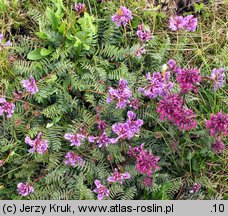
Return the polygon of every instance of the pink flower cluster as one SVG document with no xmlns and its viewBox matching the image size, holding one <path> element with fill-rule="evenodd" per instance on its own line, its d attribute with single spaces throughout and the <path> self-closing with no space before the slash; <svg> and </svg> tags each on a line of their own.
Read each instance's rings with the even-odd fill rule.
<svg viewBox="0 0 228 216">
<path fill-rule="evenodd" d="M 134 57 L 135 56 L 140 59 L 142 56 L 142 55 L 146 53 L 145 45 L 142 45 L 141 47 L 140 45 L 134 53 Z"/>
<path fill-rule="evenodd" d="M 129 139 L 133 138 L 135 134 L 139 132 L 142 125 L 143 125 L 143 121 L 140 119 L 136 119 L 136 114 L 134 112 L 130 111 L 128 111 L 127 116 L 128 116 L 128 120 L 126 122 L 122 123 L 116 123 L 113 125 L 112 126 L 112 131 L 118 135 L 117 140 L 122 139 Z"/>
<path fill-rule="evenodd" d="M 112 21 L 115 22 L 118 27 L 122 26 L 120 25 L 126 26 L 129 21 L 133 19 L 132 14 L 132 12 L 127 8 L 123 6 L 122 5 L 115 15 L 112 16 Z"/>
<path fill-rule="evenodd" d="M 123 182 L 123 180 L 128 179 L 132 178 L 131 177 L 131 176 L 128 172 L 120 173 L 118 169 L 115 169 L 111 176 L 109 178 L 108 176 L 108 180 L 107 178 L 108 182 L 113 182 L 111 183 L 115 182 L 119 182 L 121 185 Z"/>
<path fill-rule="evenodd" d="M 116 108 L 126 108 L 127 104 L 129 104 L 129 106 L 135 109 L 137 109 L 138 108 L 140 104 L 138 100 L 134 98 L 131 98 L 132 94 L 127 81 L 123 79 L 120 79 L 119 81 L 118 88 L 116 89 L 109 87 L 108 94 L 107 103 L 110 103 L 114 101 L 117 102 Z"/>
<path fill-rule="evenodd" d="M 84 12 L 85 10 L 85 4 L 83 3 L 75 3 L 74 7 L 76 12 L 79 13 L 79 14 Z"/>
<path fill-rule="evenodd" d="M 170 25 L 169 26 L 172 31 L 176 31 L 180 30 L 185 29 L 186 31 L 193 32 L 196 30 L 197 24 L 197 17 L 196 19 L 193 15 L 189 15 L 185 17 L 181 16 L 171 17 L 169 21 L 170 23 Z"/>
<path fill-rule="evenodd" d="M 128 155 L 131 157 L 137 158 L 144 149 L 144 143 L 140 145 L 140 146 L 132 148 L 134 147 L 130 146 L 129 147 Z"/>
<path fill-rule="evenodd" d="M 31 185 L 22 183 L 21 181 L 20 184 L 19 182 L 17 186 L 18 192 L 21 196 L 26 196 L 34 192 L 34 189 Z"/>
<path fill-rule="evenodd" d="M 220 140 L 216 140 L 212 147 L 214 153 L 219 154 L 217 153 L 222 153 L 225 149 L 225 144 Z"/>
<path fill-rule="evenodd" d="M 82 133 L 78 133 L 74 134 L 66 133 L 64 136 L 65 139 L 70 141 L 71 142 L 71 146 L 80 146 L 82 141 L 83 140 L 87 137 Z"/>
<path fill-rule="evenodd" d="M 188 93 L 192 90 L 196 93 L 198 90 L 197 84 L 201 82 L 201 77 L 197 68 L 193 69 L 188 68 L 186 69 L 180 69 L 180 70 L 177 77 L 177 81 L 180 85 L 182 94 L 183 93 Z"/>
<path fill-rule="evenodd" d="M 160 115 L 161 120 L 167 119 L 172 122 L 179 127 L 180 130 L 184 130 L 188 131 L 197 126 L 197 122 L 195 119 L 196 116 L 191 109 L 185 109 L 183 106 L 183 100 L 179 95 L 171 94 L 169 95 L 168 95 L 161 100 L 160 99 L 159 104 L 157 108 L 157 111 Z"/>
<path fill-rule="evenodd" d="M 93 191 L 98 194 L 97 197 L 98 200 L 102 200 L 104 197 L 108 197 L 110 193 L 110 192 L 107 188 L 106 186 L 102 185 L 100 180 L 95 180 L 94 182 L 96 186 L 96 190 L 95 188 Z"/>
<path fill-rule="evenodd" d="M 152 169 L 155 170 L 159 169 L 158 162 L 160 158 L 159 156 L 153 156 L 152 152 L 151 150 L 148 154 L 147 150 L 142 150 L 138 156 L 137 159 L 136 169 L 143 174 L 147 174 L 145 175 L 150 176 L 152 175 Z"/>
<path fill-rule="evenodd" d="M 4 98 L 0 98 L 0 116 L 1 116 L 5 113 L 7 114 L 7 118 L 11 118 L 13 113 L 14 113 L 14 111 L 15 105 L 13 103 L 9 102 L 7 102 Z"/>
<path fill-rule="evenodd" d="M 194 193 L 198 192 L 201 188 L 201 185 L 198 183 L 194 183 L 194 184 L 191 190 L 190 189 L 190 193 Z"/>
<path fill-rule="evenodd" d="M 141 87 L 139 88 L 139 92 L 143 93 L 143 94 L 151 99 L 155 98 L 159 96 L 164 96 L 170 91 L 173 86 L 173 83 L 169 81 L 170 77 L 170 73 L 169 72 L 165 72 L 165 76 L 162 76 L 161 73 L 157 72 L 156 72 L 151 76 L 150 72 L 146 74 L 147 81 L 149 81 L 149 85 L 145 87 Z"/>
<path fill-rule="evenodd" d="M 27 91 L 31 93 L 31 95 L 36 93 L 38 92 L 38 88 L 35 80 L 33 76 L 31 75 L 29 79 L 30 80 L 23 80 L 22 83 L 23 87 L 26 88 Z"/>
<path fill-rule="evenodd" d="M 76 164 L 82 166 L 84 162 L 84 161 L 81 157 L 77 155 L 72 151 L 70 151 L 70 153 L 69 151 L 65 157 L 66 158 L 65 160 L 65 164 L 68 165 L 75 166 Z"/>
<path fill-rule="evenodd" d="M 30 137 L 26 136 L 25 141 L 25 143 L 31 146 L 32 148 L 28 151 L 31 153 L 37 152 L 38 154 L 42 154 L 46 152 L 47 152 L 48 147 L 47 140 L 43 139 L 42 138 L 42 132 L 39 132 L 37 138 L 34 140 L 33 141 Z"/>
<path fill-rule="evenodd" d="M 228 114 L 225 114 L 221 112 L 216 113 L 218 114 L 211 114 L 210 119 L 206 121 L 206 128 L 209 129 L 211 135 L 215 137 L 220 136 L 220 135 L 227 136 L 228 132 Z"/>
</svg>

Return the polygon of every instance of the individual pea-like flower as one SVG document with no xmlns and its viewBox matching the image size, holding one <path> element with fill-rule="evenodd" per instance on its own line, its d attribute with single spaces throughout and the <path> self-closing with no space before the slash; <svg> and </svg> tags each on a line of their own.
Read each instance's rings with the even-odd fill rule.
<svg viewBox="0 0 228 216">
<path fill-rule="evenodd" d="M 31 185 L 20 182 L 21 183 L 18 183 L 17 187 L 18 193 L 22 196 L 26 196 L 34 192 L 34 189 Z"/>
<path fill-rule="evenodd" d="M 140 59 L 144 53 L 145 55 L 146 53 L 145 45 L 141 45 L 143 46 L 138 47 L 136 51 L 134 52 L 134 56 Z"/>
<path fill-rule="evenodd" d="M 99 148 L 100 148 L 104 146 L 107 147 L 109 144 L 113 144 L 117 142 L 117 139 L 113 138 L 109 138 L 107 135 L 106 131 L 102 131 L 104 132 L 99 136 L 95 137 L 96 136 L 92 136 L 88 137 L 88 141 L 94 143 L 95 141 Z"/>
<path fill-rule="evenodd" d="M 133 133 L 137 133 L 139 132 L 141 127 L 143 124 L 143 120 L 139 119 L 136 119 L 136 114 L 132 111 L 128 111 L 127 114 L 128 118 L 127 123 L 129 127 L 129 128 Z"/>
<path fill-rule="evenodd" d="M 33 141 L 30 137 L 26 136 L 25 141 L 25 143 L 31 146 L 32 148 L 28 151 L 31 153 L 37 152 L 38 154 L 42 154 L 46 152 L 47 152 L 48 147 L 47 140 L 43 139 L 42 138 L 42 132 L 39 132 L 37 138 L 34 140 Z"/>
<path fill-rule="evenodd" d="M 140 105 L 140 101 L 137 99 L 136 98 L 132 98 L 129 104 L 130 107 L 136 110 L 137 109 L 138 109 Z"/>
<path fill-rule="evenodd" d="M 137 160 L 136 169 L 143 174 L 147 174 L 145 175 L 150 176 L 152 175 L 152 169 L 155 170 L 159 169 L 158 162 L 160 158 L 159 156 L 153 156 L 152 152 L 151 150 L 148 154 L 147 150 L 143 150 L 139 155 L 137 158 Z"/>
<path fill-rule="evenodd" d="M 66 165 L 70 165 L 73 166 L 78 165 L 82 166 L 84 162 L 84 160 L 79 156 L 72 151 L 70 151 L 70 153 L 69 151 L 65 157 L 66 158 L 64 162 L 65 162 Z"/>
<path fill-rule="evenodd" d="M 169 69 L 172 71 L 175 71 L 176 69 L 176 65 L 177 67 L 176 61 L 172 59 L 171 58 L 168 62 Z"/>
<path fill-rule="evenodd" d="M 139 92 L 143 93 L 143 94 L 151 99 L 153 99 L 159 96 L 164 96 L 170 91 L 173 86 L 173 83 L 169 81 L 170 77 L 170 73 L 168 72 L 164 72 L 165 76 L 162 76 L 162 74 L 158 72 L 156 72 L 151 76 L 150 72 L 146 74 L 147 81 L 149 81 L 149 85 L 148 85 L 145 87 L 141 87 L 139 88 Z"/>
<path fill-rule="evenodd" d="M 65 139 L 70 141 L 71 143 L 70 147 L 71 146 L 80 146 L 83 139 L 84 140 L 86 138 L 84 134 L 80 133 L 72 134 L 68 133 L 67 132 L 64 136 Z"/>
<path fill-rule="evenodd" d="M 74 7 L 76 12 L 79 13 L 83 13 L 85 10 L 85 4 L 83 3 L 75 3 Z"/>
<path fill-rule="evenodd" d="M 152 39 L 154 38 L 151 34 L 150 28 L 149 30 L 146 30 L 144 26 L 141 24 L 139 25 L 138 26 L 137 35 L 139 38 L 141 42 L 145 42 L 145 41 L 147 42 Z"/>
<path fill-rule="evenodd" d="M 212 147 L 214 153 L 219 154 L 217 153 L 222 153 L 223 152 L 225 148 L 225 144 L 220 140 L 216 140 Z"/>
<path fill-rule="evenodd" d="M 119 182 L 121 185 L 125 179 L 130 179 L 131 177 L 131 175 L 127 172 L 122 173 L 120 172 L 119 171 L 116 167 L 115 169 L 111 176 L 109 177 L 108 177 L 107 181 L 110 182 Z"/>
<path fill-rule="evenodd" d="M 193 189 L 189 189 L 191 190 L 188 192 L 193 193 L 194 193 L 198 192 L 201 188 L 201 185 L 198 183 L 194 183 L 193 187 L 191 188 Z"/>
<path fill-rule="evenodd" d="M 228 133 L 228 114 L 225 114 L 221 112 L 219 112 L 215 114 L 211 114 L 210 119 L 206 121 L 206 128 L 209 129 L 210 135 L 214 136 L 215 137 L 222 135 L 226 136 Z"/>
<path fill-rule="evenodd" d="M 106 186 L 102 185 L 100 180 L 95 180 L 94 182 L 96 186 L 96 190 L 95 188 L 93 191 L 98 194 L 97 197 L 98 200 L 102 200 L 104 197 L 108 197 L 110 193 L 110 192 L 107 188 Z"/>
<path fill-rule="evenodd" d="M 182 94 L 183 93 L 189 93 L 192 89 L 196 94 L 198 91 L 197 84 L 201 82 L 201 77 L 197 68 L 192 69 L 188 68 L 186 69 L 181 69 L 179 73 L 178 72 L 177 80 L 180 85 Z"/>
<path fill-rule="evenodd" d="M 128 156 L 129 155 L 131 157 L 137 158 L 144 149 L 144 143 L 143 143 L 139 146 L 135 147 L 129 146 Z"/>
<path fill-rule="evenodd" d="M 214 68 L 212 71 L 211 76 L 212 77 L 210 77 L 214 84 L 214 91 L 216 91 L 219 87 L 220 89 L 225 81 L 225 77 L 224 68 L 218 68 L 220 69 Z"/>
<path fill-rule="evenodd" d="M 116 14 L 112 16 L 112 21 L 115 22 L 118 27 L 122 26 L 120 25 L 126 26 L 129 21 L 133 19 L 132 14 L 132 12 L 127 8 L 123 6 L 121 6 L 120 9 L 119 8 Z"/>
<path fill-rule="evenodd" d="M 3 47 L 7 47 L 12 45 L 12 44 L 9 40 L 4 43 L 3 42 L 4 37 L 3 34 L 0 34 L 0 49 L 1 51 Z"/>
<path fill-rule="evenodd" d="M 0 116 L 1 116 L 5 113 L 7 114 L 7 118 L 11 118 L 13 113 L 14 113 L 15 105 L 13 103 L 9 102 L 7 102 L 4 98 L 0 98 Z"/>
<path fill-rule="evenodd" d="M 169 21 L 170 25 L 169 23 L 169 27 L 172 31 L 176 31 L 181 30 L 185 27 L 185 24 L 183 16 L 178 16 L 174 17 L 171 17 Z"/>
<path fill-rule="evenodd" d="M 35 80 L 33 76 L 31 75 L 29 79 L 30 80 L 22 80 L 22 84 L 25 89 L 29 92 L 31 93 L 31 95 L 36 93 L 38 92 L 38 88 Z"/>
<path fill-rule="evenodd" d="M 116 101 L 117 103 L 116 108 L 125 108 L 126 106 L 130 101 L 131 100 L 129 100 L 132 95 L 131 91 L 126 80 L 122 79 L 120 79 L 118 86 L 118 88 L 116 89 L 109 87 L 108 94 L 107 103 L 111 103 L 112 101 Z"/>
<path fill-rule="evenodd" d="M 187 31 L 194 32 L 196 30 L 197 24 L 198 23 L 197 18 L 196 19 L 193 15 L 189 15 L 185 17 L 184 20 L 184 27 Z"/>
</svg>

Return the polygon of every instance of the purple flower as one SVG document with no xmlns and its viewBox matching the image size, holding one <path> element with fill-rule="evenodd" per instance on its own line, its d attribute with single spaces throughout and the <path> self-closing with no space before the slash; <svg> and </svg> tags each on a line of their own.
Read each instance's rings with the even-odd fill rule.
<svg viewBox="0 0 228 216">
<path fill-rule="evenodd" d="M 34 192 L 34 188 L 28 184 L 20 183 L 18 183 L 17 188 L 18 192 L 21 196 L 25 196 L 29 195 L 29 194 Z"/>
<path fill-rule="evenodd" d="M 189 69 L 181 69 L 179 73 L 178 74 L 177 80 L 180 85 L 182 94 L 183 93 L 189 93 L 192 89 L 195 93 L 199 90 L 198 89 L 196 85 L 196 84 L 201 82 L 201 77 L 197 68 L 193 69 L 187 68 Z"/>
<path fill-rule="evenodd" d="M 137 158 L 137 160 L 136 169 L 143 174 L 147 174 L 145 175 L 150 176 L 152 175 L 152 169 L 155 170 L 159 169 L 158 162 L 160 158 L 161 157 L 156 156 L 156 157 L 153 156 L 151 150 L 149 154 L 147 151 L 148 150 L 143 150 Z"/>
<path fill-rule="evenodd" d="M 222 68 L 216 69 L 215 67 L 212 71 L 211 75 L 211 79 L 214 83 L 214 91 L 218 90 L 217 89 L 217 88 L 221 88 L 222 86 L 225 81 L 225 77 L 224 68 Z"/>
<path fill-rule="evenodd" d="M 210 130 L 210 135 L 216 137 L 223 134 L 225 137 L 228 133 L 228 114 L 224 114 L 221 112 L 216 113 L 218 114 L 211 114 L 210 118 L 207 122 L 206 120 L 206 128 Z"/>
<path fill-rule="evenodd" d="M 123 123 L 117 123 L 113 125 L 112 126 L 112 131 L 118 135 L 117 141 L 119 139 L 131 139 L 135 134 L 139 132 L 142 125 L 143 125 L 143 121 L 140 119 L 134 120 L 136 119 L 136 115 L 131 111 L 128 111 L 127 116 L 128 114 L 128 118 L 127 122 Z"/>
<path fill-rule="evenodd" d="M 165 73 L 165 77 L 164 77 L 160 74 L 162 73 L 156 72 L 151 76 L 151 74 L 147 72 L 146 77 L 150 84 L 148 86 L 139 88 L 139 92 L 144 93 L 144 95 L 150 98 L 151 99 L 155 98 L 159 96 L 165 96 L 170 90 L 173 86 L 173 82 L 169 82 L 170 77 L 170 73 L 168 72 Z"/>
<path fill-rule="evenodd" d="M 198 183 L 194 183 L 194 184 L 191 190 L 190 189 L 190 193 L 195 193 L 199 191 L 201 187 L 202 186 Z"/>
<path fill-rule="evenodd" d="M 117 139 L 111 138 L 108 137 L 106 133 L 106 131 L 102 131 L 104 132 L 99 136 L 98 137 L 92 136 L 91 135 L 88 139 L 88 141 L 94 143 L 92 142 L 96 142 L 97 143 L 99 148 L 103 147 L 101 146 L 106 146 L 107 148 L 108 144 L 112 144 L 117 142 Z"/>
<path fill-rule="evenodd" d="M 108 94 L 107 103 L 111 103 L 112 101 L 116 101 L 117 103 L 116 108 L 125 108 L 128 103 L 130 102 L 129 99 L 130 98 L 132 94 L 130 90 L 130 89 L 127 84 L 128 84 L 126 80 L 122 79 L 119 82 L 118 88 L 116 89 L 109 87 Z"/>
<path fill-rule="evenodd" d="M 183 29 L 185 26 L 185 24 L 183 16 L 177 16 L 175 17 L 171 17 L 169 21 L 170 23 L 169 28 L 173 31 L 175 31 Z"/>
<path fill-rule="evenodd" d="M 145 45 L 143 45 L 140 47 L 134 52 L 134 56 L 135 56 L 140 59 L 142 55 L 146 53 Z"/>
<path fill-rule="evenodd" d="M 70 151 L 70 153 L 69 151 L 65 157 L 66 158 L 65 163 L 67 165 L 75 166 L 77 164 L 81 166 L 83 165 L 84 161 L 81 157 L 77 155 L 72 151 Z"/>
<path fill-rule="evenodd" d="M 138 26 L 137 35 L 142 42 L 146 41 L 147 42 L 152 39 L 155 38 L 151 35 L 151 31 L 150 30 L 146 30 L 145 27 L 141 24 L 139 25 Z"/>
<path fill-rule="evenodd" d="M 130 146 L 129 147 L 128 155 L 131 157 L 137 158 L 144 149 L 144 143 L 140 145 L 140 146 L 132 148 L 134 147 Z"/>
<path fill-rule="evenodd" d="M 133 108 L 134 109 L 138 109 L 140 105 L 140 101 L 134 98 L 132 98 L 129 104 L 129 106 Z"/>
<path fill-rule="evenodd" d="M 2 42 L 4 38 L 3 34 L 0 34 L 0 49 L 1 51 L 3 47 L 13 46 L 12 45 L 12 44 L 9 40 L 5 43 Z"/>
<path fill-rule="evenodd" d="M 193 15 L 189 15 L 185 17 L 184 20 L 184 27 L 187 31 L 194 32 L 196 30 L 197 24 L 197 18 L 193 18 L 195 17 Z"/>
<path fill-rule="evenodd" d="M 133 19 L 132 14 L 132 12 L 127 8 L 123 6 L 120 7 L 120 8 L 114 16 L 112 16 L 112 21 L 115 22 L 118 27 L 122 26 L 121 25 L 125 26 L 129 21 Z"/>
<path fill-rule="evenodd" d="M 181 132 L 183 130 L 188 131 L 196 127 L 197 126 L 197 122 L 195 118 L 196 116 L 192 110 L 188 109 L 181 109 L 176 111 L 174 115 L 174 122 L 178 127 Z"/>
<path fill-rule="evenodd" d="M 27 136 L 26 135 L 25 142 L 25 143 L 31 146 L 32 147 L 29 151 L 30 153 L 34 153 L 36 150 L 38 154 L 42 154 L 46 152 L 48 148 L 47 140 L 42 139 L 42 132 L 39 132 L 37 138 L 35 140 L 31 140 L 31 138 Z"/>
<path fill-rule="evenodd" d="M 14 111 L 15 105 L 13 103 L 9 102 L 7 102 L 4 98 L 0 98 L 0 116 L 2 116 L 4 112 L 7 113 L 7 118 L 11 118 L 13 113 L 14 113 Z"/>
<path fill-rule="evenodd" d="M 83 3 L 75 3 L 74 7 L 76 12 L 79 13 L 83 13 L 85 10 L 85 4 Z"/>
<path fill-rule="evenodd" d="M 94 182 L 96 186 L 96 189 L 92 190 L 99 195 L 97 195 L 98 200 L 102 200 L 104 197 L 108 197 L 110 193 L 110 192 L 107 188 L 106 186 L 102 185 L 100 180 L 95 180 Z"/>
<path fill-rule="evenodd" d="M 177 67 L 176 62 L 176 61 L 172 59 L 171 58 L 168 62 L 169 67 L 171 71 L 175 71 L 176 69 L 176 65 Z"/>
<path fill-rule="evenodd" d="M 127 172 L 121 173 L 117 170 L 119 169 L 115 169 L 114 173 L 111 174 L 113 175 L 107 178 L 108 182 L 120 182 L 120 184 L 122 184 L 124 179 L 130 179 L 131 177 L 131 175 Z"/>
<path fill-rule="evenodd" d="M 144 186 L 149 187 L 151 187 L 153 185 L 153 181 L 152 177 L 146 176 L 143 180 L 143 182 Z"/>
<path fill-rule="evenodd" d="M 38 88 L 36 84 L 36 82 L 32 75 L 31 75 L 29 80 L 23 80 L 22 83 L 23 87 L 25 87 L 27 91 L 31 93 L 32 94 L 34 94 L 38 92 Z"/>
<path fill-rule="evenodd" d="M 98 113 L 96 116 L 96 121 L 98 125 L 97 127 L 99 128 L 97 129 L 104 130 L 107 128 L 107 123 L 103 120 L 100 119 L 100 115 Z"/>
<path fill-rule="evenodd" d="M 219 154 L 217 153 L 222 153 L 223 152 L 225 148 L 225 144 L 220 140 L 216 140 L 212 147 L 214 152 L 214 153 Z"/>
<path fill-rule="evenodd" d="M 169 121 L 173 121 L 175 118 L 176 110 L 181 110 L 183 106 L 184 101 L 183 100 L 179 95 L 175 94 L 171 94 L 169 95 L 168 95 L 161 100 L 160 99 L 159 104 L 157 108 L 157 111 L 160 115 L 161 120 L 163 120 L 167 118 Z"/>
<path fill-rule="evenodd" d="M 85 140 L 85 135 L 84 135 L 80 133 L 74 134 L 66 133 L 64 136 L 64 138 L 70 141 L 71 142 L 71 146 L 80 146 L 81 144 L 81 142 L 84 138 Z"/>
</svg>

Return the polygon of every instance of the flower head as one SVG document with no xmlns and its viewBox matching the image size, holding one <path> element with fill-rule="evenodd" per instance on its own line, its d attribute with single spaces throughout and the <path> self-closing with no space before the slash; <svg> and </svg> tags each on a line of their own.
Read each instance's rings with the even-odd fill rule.
<svg viewBox="0 0 228 216">
<path fill-rule="evenodd" d="M 22 83 L 23 87 L 27 89 L 26 90 L 32 94 L 34 94 L 38 92 L 38 88 L 36 84 L 36 82 L 32 75 L 31 75 L 29 79 L 30 80 L 23 80 Z"/>
<path fill-rule="evenodd" d="M 190 193 L 195 193 L 199 191 L 201 187 L 202 186 L 198 183 L 194 183 L 194 184 L 191 190 L 190 189 Z"/>
<path fill-rule="evenodd" d="M 144 143 L 140 145 L 141 146 L 135 147 L 129 146 L 128 156 L 129 155 L 131 157 L 137 158 L 144 149 Z"/>
<path fill-rule="evenodd" d="M 0 49 L 1 51 L 3 47 L 7 47 L 12 45 L 12 44 L 9 40 L 4 43 L 3 42 L 4 37 L 3 34 L 0 34 Z"/>
<path fill-rule="evenodd" d="M 138 109 L 140 105 L 140 101 L 138 99 L 132 98 L 129 104 L 129 106 L 136 110 L 137 109 Z"/>
<path fill-rule="evenodd" d="M 115 89 L 111 87 L 109 87 L 107 102 L 110 103 L 113 101 L 116 101 L 117 103 L 116 108 L 125 108 L 128 103 L 130 102 L 129 100 L 132 95 L 132 94 L 128 85 L 127 81 L 123 79 L 120 79 L 119 84 L 117 89 Z"/>
<path fill-rule="evenodd" d="M 132 12 L 127 8 L 123 6 L 122 5 L 115 15 L 112 16 L 112 21 L 115 22 L 118 27 L 122 26 L 121 25 L 125 26 L 129 21 L 133 19 L 132 14 Z"/>
<path fill-rule="evenodd" d="M 143 46 L 138 47 L 136 51 L 134 52 L 134 56 L 135 56 L 140 59 L 142 55 L 146 53 L 145 45 L 141 45 Z"/>
<path fill-rule="evenodd" d="M 95 180 L 94 182 L 96 186 L 96 189 L 92 190 L 99 195 L 97 195 L 98 200 L 102 200 L 104 197 L 108 197 L 110 192 L 107 188 L 106 186 L 102 185 L 100 180 Z"/>
<path fill-rule="evenodd" d="M 214 152 L 214 153 L 219 154 L 217 153 L 222 153 L 223 152 L 225 148 L 225 144 L 220 140 L 216 140 L 212 147 Z"/>
<path fill-rule="evenodd" d="M 122 184 L 124 179 L 130 179 L 131 177 L 131 175 L 127 172 L 121 173 L 117 170 L 119 169 L 115 169 L 115 171 L 111 174 L 113 175 L 107 178 L 108 182 L 120 182 L 120 184 Z"/>
<path fill-rule="evenodd" d="M 163 77 L 161 73 L 157 72 L 155 72 L 151 77 L 151 74 L 147 72 L 146 77 L 149 82 L 149 85 L 145 87 L 140 87 L 138 92 L 145 93 L 143 94 L 151 99 L 155 98 L 159 96 L 165 96 L 170 90 L 173 86 L 173 83 L 169 81 L 170 77 L 170 73 L 169 72 L 165 72 L 165 76 Z"/>
<path fill-rule="evenodd" d="M 151 187 L 153 184 L 153 180 L 151 176 L 147 176 L 143 179 L 143 183 L 145 187 Z"/>
<path fill-rule="evenodd" d="M 211 114 L 210 119 L 206 121 L 206 128 L 209 129 L 211 135 L 215 137 L 222 135 L 226 136 L 228 133 L 228 114 L 224 114 L 221 112 L 216 113 L 218 114 Z"/>
<path fill-rule="evenodd" d="M 142 42 L 146 41 L 147 42 L 152 39 L 155 38 L 151 35 L 151 31 L 150 30 L 146 30 L 145 27 L 141 24 L 139 25 L 138 26 L 137 35 Z"/>
<path fill-rule="evenodd" d="M 169 67 L 171 71 L 175 71 L 176 67 L 176 61 L 172 59 L 171 58 L 168 62 Z"/>
<path fill-rule="evenodd" d="M 71 146 L 80 146 L 81 144 L 81 142 L 84 138 L 85 140 L 85 135 L 81 133 L 72 134 L 68 133 L 67 132 L 64 136 L 64 138 L 70 141 L 71 142 Z"/>
<path fill-rule="evenodd" d="M 170 23 L 169 28 L 173 31 L 175 31 L 183 29 L 185 26 L 185 24 L 183 16 L 177 16 L 175 17 L 171 17 L 169 21 Z"/>
<path fill-rule="evenodd" d="M 65 164 L 69 165 L 74 166 L 77 164 L 81 166 L 83 165 L 84 161 L 81 157 L 77 155 L 72 151 L 70 151 L 70 153 L 69 151 L 65 157 L 66 158 L 65 160 Z"/>
<path fill-rule="evenodd" d="M 217 89 L 222 87 L 222 86 L 225 81 L 225 75 L 224 70 L 223 68 L 219 68 L 219 69 L 214 68 L 212 71 L 211 75 L 211 79 L 214 83 L 214 91 L 218 90 Z"/>
<path fill-rule="evenodd" d="M 6 113 L 7 114 L 7 118 L 11 118 L 13 113 L 14 113 L 14 111 L 15 105 L 13 103 L 9 102 L 7 102 L 4 98 L 0 98 L 0 116 L 4 114 L 2 113 Z"/>
<path fill-rule="evenodd" d="M 179 73 L 178 74 L 177 80 L 180 85 L 182 94 L 183 93 L 189 93 L 192 89 L 195 93 L 199 90 L 198 89 L 196 85 L 196 84 L 201 82 L 201 77 L 197 68 L 193 69 L 187 68 L 189 69 L 181 69 Z"/>
<path fill-rule="evenodd" d="M 18 183 L 17 187 L 18 193 L 22 196 L 26 196 L 34 192 L 34 188 L 28 184 L 25 184 L 21 182 L 22 183 Z"/>
<path fill-rule="evenodd" d="M 76 12 L 79 13 L 83 13 L 85 10 L 85 4 L 83 3 L 75 3 L 74 7 Z"/>
<path fill-rule="evenodd" d="M 139 155 L 137 158 L 137 160 L 136 169 L 143 174 L 147 174 L 145 175 L 150 176 L 152 175 L 152 169 L 155 170 L 159 169 L 158 162 L 160 158 L 161 157 L 155 156 L 157 157 L 153 156 L 152 152 L 148 153 L 147 150 L 143 150 Z"/>
<path fill-rule="evenodd" d="M 42 139 L 42 132 L 39 132 L 37 138 L 34 140 L 33 140 L 29 137 L 27 136 L 25 139 L 25 143 L 31 146 L 32 147 L 29 151 L 30 153 L 34 153 L 36 150 L 38 154 L 42 154 L 46 152 L 48 148 L 47 140 Z"/>
<path fill-rule="evenodd" d="M 197 22 L 197 17 L 196 19 L 193 15 L 189 15 L 185 17 L 184 20 L 184 27 L 187 31 L 194 32 L 196 29 L 198 20 Z"/>
</svg>

